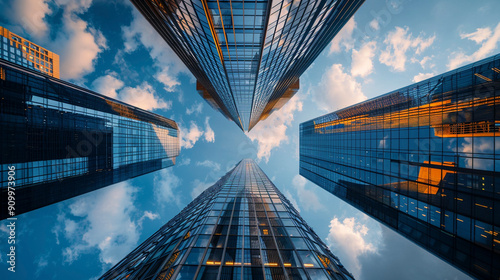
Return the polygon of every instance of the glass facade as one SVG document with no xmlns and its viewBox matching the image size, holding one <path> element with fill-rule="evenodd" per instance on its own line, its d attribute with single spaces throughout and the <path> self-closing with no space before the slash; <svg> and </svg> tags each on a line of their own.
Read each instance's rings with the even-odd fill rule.
<svg viewBox="0 0 500 280">
<path fill-rule="evenodd" d="M 300 126 L 300 174 L 330 192 L 378 220 L 434 254 L 474 277 L 485 279 L 500 279 L 500 65 L 500 54 L 475 63 L 303 123 Z"/>
<path fill-rule="evenodd" d="M 313 0 L 294 1 L 266 0 L 255 1 L 171 0 L 155 0 L 147 1 L 131 0 L 134 4 L 177 54 L 198 80 L 197 90 L 211 105 L 237 124 L 243 130 L 250 130 L 259 122 L 288 101 L 298 89 L 299 77 L 329 43 L 365 0 L 329 0 L 325 1 Z"/>
<path fill-rule="evenodd" d="M 7 29 L 0 26 L 0 58 L 4 59 L 23 66 L 43 73 L 56 78 L 59 78 L 60 73 L 59 68 L 59 57 L 58 55 L 43 48 L 11 32 Z"/>
<path fill-rule="evenodd" d="M 163 227 L 144 242 L 109 271 L 103 275 L 100 279 L 156 279 L 160 280 L 185 279 L 306 279 L 314 280 L 329 279 L 353 279 L 329 249 L 305 222 L 291 204 L 278 190 L 253 160 L 245 159 L 212 186 L 206 190 Z"/>
<path fill-rule="evenodd" d="M 0 141 L 0 181 L 2 205 L 6 205 L 9 180 L 9 166 L 15 166 L 15 216 L 20 214 L 137 176 L 164 168 L 175 164 L 175 158 L 179 153 L 178 127 L 175 122 L 163 117 L 120 102 L 54 78 L 49 77 L 0 59 L 0 121 L 2 125 L 2 137 Z M 0 212 L 2 219 L 12 216 L 5 206 Z"/>
</svg>

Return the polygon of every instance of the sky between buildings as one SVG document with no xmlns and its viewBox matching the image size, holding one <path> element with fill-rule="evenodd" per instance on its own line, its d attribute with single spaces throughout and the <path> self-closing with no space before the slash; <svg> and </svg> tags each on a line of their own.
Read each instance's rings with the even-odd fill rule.
<svg viewBox="0 0 500 280">
<path fill-rule="evenodd" d="M 6 222 L 0 224 L 0 268 L 0 279 L 91 279 L 101 275 L 174 216 L 195 197 L 217 180 L 243 158 L 254 158 L 274 183 L 296 206 L 303 217 L 357 279 L 469 279 L 467 276 L 298 175 L 298 125 L 304 121 L 498 53 L 500 40 L 499 1 L 439 0 L 435 1 L 395 0 L 382 1 L 368 0 L 301 78 L 301 90 L 282 109 L 260 123 L 249 133 L 245 134 L 233 123 L 211 108 L 196 92 L 194 77 L 137 11 L 126 0 L 0 0 L 0 25 L 61 55 L 61 78 L 71 82 L 175 120 L 182 129 L 181 153 L 175 166 L 19 216 L 17 223 L 17 271 L 15 275 L 7 271 L 6 255 L 8 244 Z"/>
</svg>

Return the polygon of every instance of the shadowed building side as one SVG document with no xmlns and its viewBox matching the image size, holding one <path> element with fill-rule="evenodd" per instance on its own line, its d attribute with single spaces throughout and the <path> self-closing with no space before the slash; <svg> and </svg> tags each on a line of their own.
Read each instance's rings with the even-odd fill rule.
<svg viewBox="0 0 500 280">
<path fill-rule="evenodd" d="M 179 153 L 178 127 L 174 121 L 37 72 L 0 59 L 0 121 L 2 125 L 2 136 L 0 140 L 1 204 L 8 206 L 9 187 L 15 187 L 15 208 L 10 210 L 4 206 L 0 212 L 2 219 L 27 212 L 141 175 L 174 165 L 176 157 Z"/>
<path fill-rule="evenodd" d="M 169 45 L 197 79 L 197 89 L 200 94 L 210 105 L 233 121 L 244 131 L 252 129 L 257 123 L 279 108 L 297 92 L 300 75 L 307 69 L 321 52 L 326 47 L 362 4 L 365 0 L 328 0 L 324 1 L 306 0 L 289 2 L 276 0 L 250 1 L 176 0 L 154 0 L 150 1 L 132 0 L 131 1 Z"/>
</svg>

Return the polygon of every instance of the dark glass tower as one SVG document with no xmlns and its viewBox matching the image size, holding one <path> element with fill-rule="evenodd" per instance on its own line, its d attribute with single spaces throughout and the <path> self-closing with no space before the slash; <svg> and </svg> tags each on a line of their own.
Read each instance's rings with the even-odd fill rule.
<svg viewBox="0 0 500 280">
<path fill-rule="evenodd" d="M 239 0 L 227 1 L 199 0 L 155 0 L 149 1 L 131 0 L 134 4 L 177 54 L 197 79 L 197 90 L 204 99 L 228 118 L 232 120 L 243 130 L 250 130 L 260 121 L 282 106 L 295 94 L 299 87 L 299 77 L 330 42 L 365 0 L 333 0 L 319 1 L 315 0 L 293 1 L 270 0 L 248 1 Z"/>
<path fill-rule="evenodd" d="M 1 194 L 1 219 L 17 215 L 134 177 L 174 165 L 179 150 L 178 128 L 174 121 L 106 97 L 96 93 L 0 59 L 0 110 L 1 136 L 0 140 Z M 8 186 L 15 187 L 15 209 L 8 209 Z M 14 167 L 14 174 L 8 173 Z"/>
<path fill-rule="evenodd" d="M 155 279 L 162 280 L 185 279 L 302 279 L 318 280 L 327 279 L 353 279 L 322 241 L 305 222 L 291 204 L 278 190 L 254 161 L 243 160 L 216 183 L 205 191 L 176 216 L 104 275 L 100 279 Z"/>
<path fill-rule="evenodd" d="M 439 257 L 474 277 L 485 279 L 499 279 L 500 275 L 500 72 L 500 55 L 478 62 L 306 122 L 300 125 L 300 174 L 330 192 L 378 220 Z"/>
</svg>

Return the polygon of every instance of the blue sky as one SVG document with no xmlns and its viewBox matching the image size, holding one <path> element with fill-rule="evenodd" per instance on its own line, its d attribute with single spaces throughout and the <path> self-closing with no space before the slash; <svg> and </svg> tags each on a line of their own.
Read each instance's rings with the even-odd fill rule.
<svg viewBox="0 0 500 280">
<path fill-rule="evenodd" d="M 469 279 L 465 275 L 298 175 L 298 125 L 304 121 L 486 57 L 498 53 L 500 49 L 499 1 L 438 0 L 434 1 L 367 1 L 301 78 L 301 90 L 283 108 L 245 134 L 233 123 L 211 108 L 196 92 L 194 78 L 170 49 L 128 1 L 86 0 L 0 0 L 0 25 L 61 55 L 61 78 L 173 119 L 182 127 L 181 151 L 176 166 L 131 180 L 19 216 L 17 229 L 18 255 L 17 271 L 15 275 L 7 271 L 6 258 L 7 242 L 0 242 L 0 279 L 89 279 L 99 276 L 174 216 L 198 194 L 213 183 L 243 158 L 254 158 L 279 189 L 296 205 L 305 219 L 352 273 L 359 279 Z M 0 240 L 7 240 L 6 223 L 2 222 L 0 229 Z"/>
</svg>

